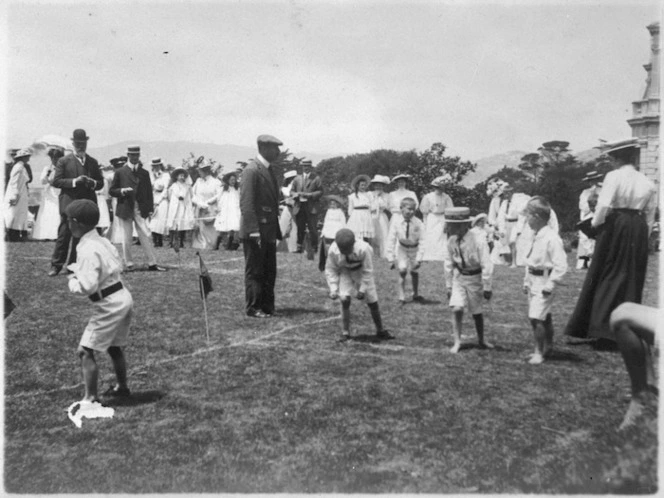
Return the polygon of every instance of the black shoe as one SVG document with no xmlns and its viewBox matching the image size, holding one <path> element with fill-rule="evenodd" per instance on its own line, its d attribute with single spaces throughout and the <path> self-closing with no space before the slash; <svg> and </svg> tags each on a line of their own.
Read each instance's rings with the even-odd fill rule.
<svg viewBox="0 0 664 498">
<path fill-rule="evenodd" d="M 69 275 L 75 273 L 72 270 L 66 269 L 65 268 L 64 275 Z"/>
<path fill-rule="evenodd" d="M 117 386 L 112 386 L 103 393 L 103 396 L 112 397 L 129 397 L 131 393 L 130 392 L 129 388 L 125 387 L 121 388 Z"/>
<path fill-rule="evenodd" d="M 264 310 L 262 310 L 263 314 L 268 318 L 273 316 L 274 314 L 274 310 L 270 311 Z"/>
<path fill-rule="evenodd" d="M 151 265 L 148 267 L 148 271 L 156 271 L 163 272 L 167 271 L 167 269 L 163 267 L 159 266 L 155 264 L 156 265 Z"/>
<path fill-rule="evenodd" d="M 413 297 L 413 301 L 420 303 L 424 302 L 425 300 L 425 298 L 420 295 L 418 295 Z"/>
<path fill-rule="evenodd" d="M 51 266 L 51 268 L 49 272 L 48 271 L 48 276 L 51 277 L 57 276 L 60 272 L 61 270 L 62 269 L 55 266 Z"/>
<path fill-rule="evenodd" d="M 350 340 L 351 338 L 352 337 L 348 334 L 343 334 L 338 338 L 338 342 L 340 343 L 344 343 Z"/>
<path fill-rule="evenodd" d="M 382 331 L 377 332 L 376 336 L 380 339 L 385 340 L 389 340 L 394 339 L 396 338 L 392 335 L 386 330 L 382 330 Z"/>
<path fill-rule="evenodd" d="M 265 313 L 264 312 L 259 310 L 254 310 L 256 311 L 251 311 L 247 312 L 247 316 L 249 317 L 256 318 L 267 318 L 271 317 Z"/>
</svg>

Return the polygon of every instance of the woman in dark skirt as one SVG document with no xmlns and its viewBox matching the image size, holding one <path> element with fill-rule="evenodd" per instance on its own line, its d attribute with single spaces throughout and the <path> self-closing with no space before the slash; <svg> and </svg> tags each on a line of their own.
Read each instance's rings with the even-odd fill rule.
<svg viewBox="0 0 664 498">
<path fill-rule="evenodd" d="M 607 154 L 620 165 L 617 169 L 607 174 L 601 191 L 592 225 L 597 231 L 597 240 L 594 255 L 574 311 L 566 327 L 565 334 L 577 338 L 603 339 L 615 342 L 615 337 L 609 326 L 610 313 L 623 302 L 641 303 L 647 267 L 649 230 L 654 220 L 656 186 L 633 166 L 638 161 L 639 148 L 635 138 L 612 145 Z"/>
</svg>

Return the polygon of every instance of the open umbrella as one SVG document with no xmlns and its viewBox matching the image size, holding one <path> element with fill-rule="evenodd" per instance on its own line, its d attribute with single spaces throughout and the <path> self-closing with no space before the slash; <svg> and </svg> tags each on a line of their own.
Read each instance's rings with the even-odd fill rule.
<svg viewBox="0 0 664 498">
<path fill-rule="evenodd" d="M 71 139 L 65 138 L 61 136 L 53 134 L 49 134 L 43 136 L 37 140 L 35 140 L 31 147 L 36 150 L 45 151 L 53 147 L 58 147 L 62 148 L 66 150 L 73 151 L 73 147 Z"/>
</svg>

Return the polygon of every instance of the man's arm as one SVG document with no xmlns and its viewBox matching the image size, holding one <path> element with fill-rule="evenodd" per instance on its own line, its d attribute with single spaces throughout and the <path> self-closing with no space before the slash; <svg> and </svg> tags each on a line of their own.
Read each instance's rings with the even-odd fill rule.
<svg viewBox="0 0 664 498">
<path fill-rule="evenodd" d="M 57 188 L 61 188 L 70 189 L 74 188 L 74 180 L 76 179 L 66 177 L 66 156 L 58 160 L 55 167 L 55 171 L 53 179 L 53 186 Z"/>
<path fill-rule="evenodd" d="M 247 167 L 243 173 L 240 192 L 240 208 L 244 226 L 245 233 L 248 235 L 260 233 L 259 228 L 258 220 L 255 209 L 255 202 L 257 177 L 258 173 L 255 167 Z"/>
</svg>

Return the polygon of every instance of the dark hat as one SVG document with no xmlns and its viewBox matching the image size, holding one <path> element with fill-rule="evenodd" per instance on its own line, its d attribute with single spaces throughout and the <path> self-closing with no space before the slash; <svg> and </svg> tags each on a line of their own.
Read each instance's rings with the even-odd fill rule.
<svg viewBox="0 0 664 498">
<path fill-rule="evenodd" d="M 351 248 L 355 242 L 355 236 L 352 230 L 346 228 L 342 228 L 338 230 L 335 236 L 335 241 L 337 245 L 340 249 L 344 248 L 347 249 Z"/>
<path fill-rule="evenodd" d="M 237 173 L 234 171 L 232 171 L 227 173 L 222 176 L 222 182 L 228 184 L 231 176 L 235 176 L 235 177 L 237 181 Z"/>
<path fill-rule="evenodd" d="M 87 226 L 96 226 L 99 221 L 100 214 L 99 209 L 96 203 L 88 199 L 79 199 L 71 202 L 65 209 L 65 214 L 70 218 L 74 219 L 80 223 Z"/>
<path fill-rule="evenodd" d="M 608 155 L 613 158 L 622 157 L 626 155 L 637 151 L 640 147 L 639 139 L 636 137 L 632 137 L 624 140 L 604 143 L 598 147 L 601 150 L 602 154 Z"/>
<path fill-rule="evenodd" d="M 582 181 L 591 181 L 598 180 L 602 178 L 605 175 L 596 171 L 590 171 L 586 173 L 587 174 L 583 177 Z"/>
<path fill-rule="evenodd" d="M 127 157 L 125 156 L 118 156 L 120 157 L 112 158 L 110 161 L 111 165 L 116 169 L 123 166 L 127 161 Z"/>
<path fill-rule="evenodd" d="M 283 142 L 282 142 L 274 136 L 266 134 L 262 134 L 264 135 L 259 135 L 257 138 L 257 143 L 259 144 L 263 143 L 268 144 L 268 143 L 275 144 L 279 146 L 283 145 Z"/>
<path fill-rule="evenodd" d="M 445 209 L 444 214 L 446 223 L 470 223 L 470 209 L 466 207 L 453 207 Z"/>
<path fill-rule="evenodd" d="M 328 202 L 333 200 L 337 202 L 338 203 L 340 207 L 345 205 L 345 201 L 344 200 L 341 196 L 332 194 L 330 194 L 325 196 L 325 197 Z"/>
<path fill-rule="evenodd" d="M 357 176 L 352 180 L 350 185 L 352 190 L 354 191 L 357 185 L 360 181 L 366 181 L 368 185 L 371 181 L 371 178 L 367 175 L 361 174 Z"/>
<path fill-rule="evenodd" d="M 127 147 L 127 155 L 132 154 L 140 154 L 140 146 L 136 145 L 132 145 Z"/>
<path fill-rule="evenodd" d="M 175 169 L 170 173 L 173 180 L 173 181 L 177 181 L 177 177 L 182 173 L 185 174 L 185 177 L 188 176 L 188 171 L 184 168 L 180 167 Z"/>
<path fill-rule="evenodd" d="M 86 133 L 85 130 L 81 129 L 75 129 L 73 133 L 72 141 L 75 142 L 80 142 L 87 141 L 89 138 Z"/>
</svg>

